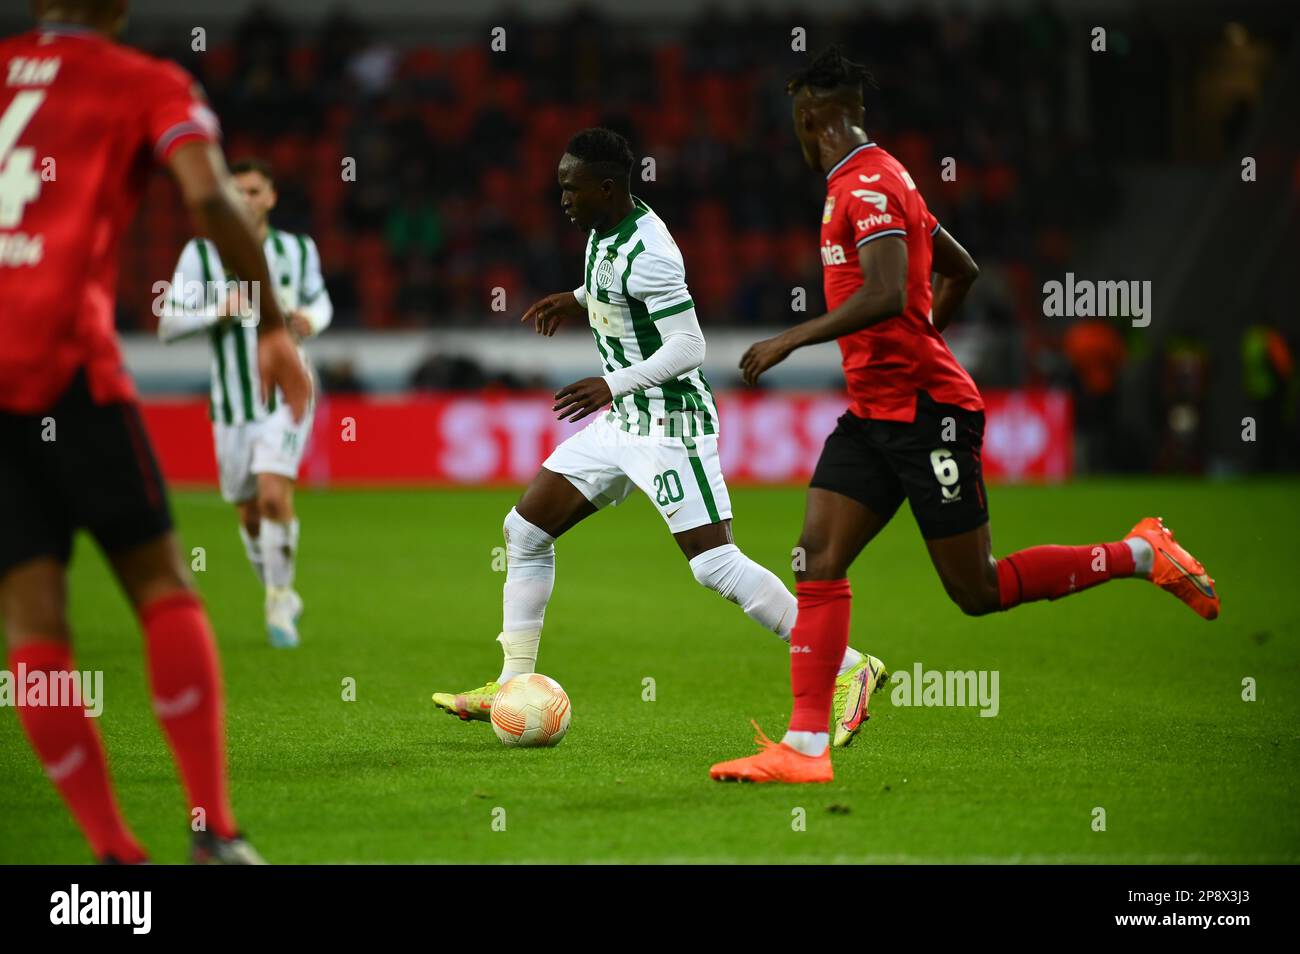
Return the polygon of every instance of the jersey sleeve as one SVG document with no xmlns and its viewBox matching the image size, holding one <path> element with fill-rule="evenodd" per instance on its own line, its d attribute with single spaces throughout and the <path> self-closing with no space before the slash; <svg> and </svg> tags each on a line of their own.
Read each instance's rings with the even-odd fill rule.
<svg viewBox="0 0 1300 954">
<path fill-rule="evenodd" d="M 170 283 L 160 283 L 166 287 L 159 290 L 165 295 L 158 313 L 159 320 L 158 331 L 159 338 L 166 343 L 195 334 L 210 327 L 219 320 L 220 299 L 224 297 L 224 287 L 213 289 L 209 283 L 209 270 L 204 267 L 198 239 L 191 239 L 182 251 Z"/>
<path fill-rule="evenodd" d="M 666 249 L 646 249 L 634 259 L 628 279 L 628 294 L 637 299 L 643 301 L 652 320 L 658 320 L 693 309 L 693 302 L 686 284 L 684 265 L 680 254 L 674 246 Z"/>
<path fill-rule="evenodd" d="M 174 64 L 160 62 L 142 81 L 138 92 L 144 102 L 146 133 L 157 161 L 163 164 L 179 146 L 192 141 L 217 142 L 220 137 L 220 126 L 216 116 L 209 107 L 200 87 L 184 70 Z"/>
<path fill-rule="evenodd" d="M 331 323 L 333 312 L 332 303 L 324 282 L 319 252 L 313 240 L 307 236 L 302 236 L 302 250 L 303 257 L 300 296 L 303 311 L 307 314 L 313 334 L 319 334 Z"/>
<path fill-rule="evenodd" d="M 874 174 L 851 176 L 844 186 L 841 204 L 851 230 L 854 245 L 859 248 L 872 241 L 889 236 L 907 237 L 904 195 L 909 186 L 891 171 L 883 170 Z"/>
</svg>

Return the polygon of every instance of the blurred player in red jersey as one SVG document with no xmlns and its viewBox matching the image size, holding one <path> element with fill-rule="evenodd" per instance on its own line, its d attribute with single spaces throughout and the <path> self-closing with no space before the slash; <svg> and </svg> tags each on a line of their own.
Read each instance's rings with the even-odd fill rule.
<svg viewBox="0 0 1300 954">
<path fill-rule="evenodd" d="M 267 266 L 216 144 L 220 129 L 196 85 L 182 69 L 112 42 L 125 22 L 126 0 L 37 0 L 38 28 L 0 43 L 0 359 L 0 601 L 11 671 L 66 681 L 73 668 L 66 608 L 66 569 L 75 530 L 85 527 L 102 547 L 144 630 L 154 708 L 172 750 L 196 821 L 204 821 L 191 846 L 193 861 L 244 865 L 262 861 L 237 829 L 227 791 L 222 687 L 213 634 L 180 554 L 164 489 L 113 331 L 119 243 L 155 161 L 169 167 L 200 230 L 210 237 L 234 272 L 253 284 L 252 315 L 258 315 L 257 289 L 273 290 Z M 79 698 L 28 704 L 20 697 L 17 715 L 34 749 L 101 862 L 134 863 L 146 857 L 117 808 L 99 735 Z M 261 299 L 258 348 L 263 388 L 278 385 L 298 418 L 305 412 L 312 389 L 273 293 Z"/>
<path fill-rule="evenodd" d="M 906 169 L 864 133 L 863 85 L 870 75 L 832 47 L 789 82 L 795 130 L 806 162 L 827 175 L 827 197 L 822 217 L 821 252 L 828 312 L 750 347 L 740 366 L 749 385 L 799 347 L 838 339 L 852 404 L 827 440 L 810 485 L 801 540 L 807 568 L 797 573 L 798 614 L 791 642 L 791 678 L 795 704 L 787 733 L 780 744 L 760 735 L 760 754 L 713 766 L 713 779 L 764 782 L 824 782 L 833 779 L 827 732 L 835 670 L 849 637 L 851 593 L 846 574 L 854 560 L 907 499 L 947 594 L 968 615 L 982 615 L 1035 600 L 1059 598 L 1115 578 L 1137 576 L 1153 580 L 1208 620 L 1218 616 L 1219 599 L 1203 566 L 1177 544 L 1158 518 L 1145 518 L 1120 542 L 1081 546 L 1041 546 L 993 559 L 980 457 L 984 425 L 983 403 L 976 387 L 940 336 L 979 273 L 971 256 L 935 221 Z"/>
</svg>

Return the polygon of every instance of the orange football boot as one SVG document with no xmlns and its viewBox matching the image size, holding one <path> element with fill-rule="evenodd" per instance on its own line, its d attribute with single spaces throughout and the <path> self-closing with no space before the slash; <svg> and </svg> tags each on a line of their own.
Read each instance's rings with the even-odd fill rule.
<svg viewBox="0 0 1300 954">
<path fill-rule="evenodd" d="M 758 783 L 776 782 L 789 783 L 825 783 L 834 780 L 829 747 L 819 757 L 808 756 L 783 743 L 776 743 L 765 735 L 755 722 L 751 721 L 757 734 L 755 740 L 761 750 L 757 755 L 716 764 L 710 770 L 710 778 L 720 781 L 738 781 Z"/>
<path fill-rule="evenodd" d="M 1220 602 L 1213 579 L 1209 577 L 1203 565 L 1177 543 L 1171 531 L 1163 525 L 1162 518 L 1147 518 L 1140 521 L 1124 538 L 1141 537 L 1150 544 L 1154 552 L 1153 570 L 1150 578 L 1153 583 L 1177 597 L 1205 619 L 1212 620 L 1219 616 Z"/>
</svg>

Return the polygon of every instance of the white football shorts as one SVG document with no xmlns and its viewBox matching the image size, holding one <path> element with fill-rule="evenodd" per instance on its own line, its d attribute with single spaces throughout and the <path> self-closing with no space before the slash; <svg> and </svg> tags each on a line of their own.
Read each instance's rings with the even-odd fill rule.
<svg viewBox="0 0 1300 954">
<path fill-rule="evenodd" d="M 220 489 L 223 499 L 231 503 L 243 502 L 256 497 L 257 474 L 272 473 L 296 480 L 313 424 L 314 404 L 309 405 L 303 419 L 295 425 L 288 405 L 282 402 L 268 416 L 260 421 L 229 425 L 219 422 L 213 424 L 215 449 L 219 472 Z"/>
<path fill-rule="evenodd" d="M 563 441 L 543 463 L 542 467 L 565 477 L 598 508 L 621 503 L 637 486 L 650 498 L 674 534 L 731 518 L 730 497 L 721 471 L 717 435 L 678 438 L 632 435 L 606 420 L 603 414 L 580 431 Z"/>
</svg>

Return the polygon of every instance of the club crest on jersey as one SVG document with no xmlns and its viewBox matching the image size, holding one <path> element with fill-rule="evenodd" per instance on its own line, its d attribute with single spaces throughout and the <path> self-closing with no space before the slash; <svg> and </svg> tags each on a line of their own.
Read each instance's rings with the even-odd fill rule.
<svg viewBox="0 0 1300 954">
<path fill-rule="evenodd" d="M 610 287 L 613 281 L 614 271 L 614 267 L 611 260 L 605 258 L 601 263 L 597 270 L 596 277 L 596 283 L 599 288 L 606 289 Z"/>
<path fill-rule="evenodd" d="M 835 203 L 835 196 L 832 195 L 827 197 L 824 207 L 823 213 L 822 224 L 828 224 L 831 222 L 832 214 Z"/>
</svg>

